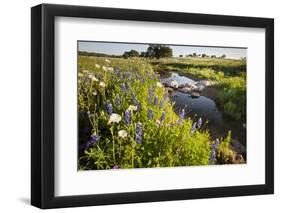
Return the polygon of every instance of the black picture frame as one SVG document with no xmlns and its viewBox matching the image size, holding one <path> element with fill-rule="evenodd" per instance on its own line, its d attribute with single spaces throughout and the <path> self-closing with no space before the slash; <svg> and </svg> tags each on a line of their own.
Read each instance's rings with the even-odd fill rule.
<svg viewBox="0 0 281 213">
<path fill-rule="evenodd" d="M 274 193 L 274 20 L 269 18 L 230 16 L 186 13 L 155 11 L 123 9 L 119 9 L 96 7 L 58 5 L 48 4 L 42 4 L 31 8 L 31 124 L 31 204 L 37 207 L 45 209 L 50 208 L 70 207 L 113 204 L 147 202 L 207 198 L 213 198 L 233 196 L 244 196 L 251 195 L 270 194 Z M 122 193 L 65 196 L 57 197 L 54 194 L 55 184 L 54 157 L 55 108 L 54 61 L 54 52 L 55 48 L 54 43 L 54 21 L 57 16 L 69 17 L 92 18 L 154 22 L 228 26 L 259 28 L 264 28 L 266 33 L 265 63 L 266 107 L 266 120 L 265 153 L 265 184 L 259 185 L 232 186 L 209 188 L 187 189 Z"/>
</svg>

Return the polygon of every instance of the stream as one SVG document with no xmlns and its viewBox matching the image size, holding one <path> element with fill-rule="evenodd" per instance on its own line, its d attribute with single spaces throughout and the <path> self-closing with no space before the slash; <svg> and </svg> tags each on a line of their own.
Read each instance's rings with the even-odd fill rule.
<svg viewBox="0 0 281 213">
<path fill-rule="evenodd" d="M 176 90 L 168 94 L 171 101 L 175 102 L 174 109 L 177 114 L 184 108 L 188 117 L 195 121 L 197 121 L 200 116 L 203 121 L 203 125 L 207 120 L 208 122 L 206 125 L 210 132 L 210 134 L 213 139 L 222 137 L 226 137 L 229 130 L 231 130 L 232 136 L 232 142 L 235 147 L 238 144 L 244 148 L 241 153 L 245 158 L 246 152 L 246 129 L 244 128 L 242 123 L 226 116 L 221 109 L 218 108 L 216 103 L 212 98 L 201 95 L 201 96 L 197 98 L 193 98 L 190 94 L 184 93 Z M 179 85 L 189 83 L 194 83 L 194 80 L 187 76 L 181 75 L 175 72 L 161 72 L 160 76 L 162 83 L 164 83 L 172 80 L 176 81 Z M 208 89 L 207 87 L 204 89 Z"/>
</svg>

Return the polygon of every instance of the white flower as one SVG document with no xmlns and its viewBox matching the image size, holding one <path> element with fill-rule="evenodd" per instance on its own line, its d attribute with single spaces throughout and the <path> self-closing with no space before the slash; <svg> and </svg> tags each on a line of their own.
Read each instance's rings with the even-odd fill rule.
<svg viewBox="0 0 281 213">
<path fill-rule="evenodd" d="M 105 59 L 105 62 L 110 63 L 111 61 L 109 59 Z"/>
<path fill-rule="evenodd" d="M 114 68 L 113 70 L 113 67 L 108 67 L 107 70 L 111 72 L 113 72 Z"/>
<path fill-rule="evenodd" d="M 161 123 L 161 121 L 157 119 L 156 121 L 156 125 L 159 126 Z"/>
<path fill-rule="evenodd" d="M 121 120 L 121 116 L 118 114 L 114 113 L 113 112 L 110 116 L 108 123 L 109 124 L 113 123 L 111 122 L 115 123 L 119 123 Z"/>
<path fill-rule="evenodd" d="M 106 86 L 104 82 L 100 82 L 99 84 L 101 87 L 105 87 Z"/>
<path fill-rule="evenodd" d="M 107 71 L 107 67 L 106 66 L 102 66 L 102 69 L 105 71 Z"/>
<path fill-rule="evenodd" d="M 96 90 L 95 92 L 94 90 L 93 95 L 96 96 L 97 94 Z"/>
<path fill-rule="evenodd" d="M 130 105 L 127 110 L 132 111 L 137 111 L 137 106 L 131 105 Z"/>
<path fill-rule="evenodd" d="M 161 82 L 157 82 L 157 87 L 162 88 L 163 86 Z"/>
<path fill-rule="evenodd" d="M 125 138 L 127 137 L 127 131 L 125 130 L 122 130 L 118 131 L 118 136 L 124 139 Z"/>
<path fill-rule="evenodd" d="M 92 74 L 90 74 L 89 77 L 92 81 L 100 81 Z"/>
<path fill-rule="evenodd" d="M 79 72 L 78 75 L 79 77 L 83 77 L 83 74 Z"/>
<path fill-rule="evenodd" d="M 102 67 L 98 64 L 95 64 L 96 69 L 97 68 L 98 68 Z"/>
</svg>

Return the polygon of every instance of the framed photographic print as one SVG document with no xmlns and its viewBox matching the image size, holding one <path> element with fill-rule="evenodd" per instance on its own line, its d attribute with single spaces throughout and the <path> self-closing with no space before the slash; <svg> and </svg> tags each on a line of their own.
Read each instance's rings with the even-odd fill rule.
<svg viewBox="0 0 281 213">
<path fill-rule="evenodd" d="M 31 65 L 32 111 L 31 204 L 41 208 L 52 208 L 189 199 L 271 194 L 274 190 L 274 20 L 269 18 L 261 18 L 153 11 L 42 4 L 31 8 L 32 67 Z"/>
</svg>

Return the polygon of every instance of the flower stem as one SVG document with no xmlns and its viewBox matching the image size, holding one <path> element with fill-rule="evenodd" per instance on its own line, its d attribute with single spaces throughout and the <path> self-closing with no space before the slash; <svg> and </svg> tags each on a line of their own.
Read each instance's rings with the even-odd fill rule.
<svg viewBox="0 0 281 213">
<path fill-rule="evenodd" d="M 112 151 L 114 164 L 116 164 L 115 153 L 115 141 L 113 131 L 114 125 L 113 123 L 113 126 L 110 128 L 112 137 L 112 145 L 113 143 Z"/>
</svg>

